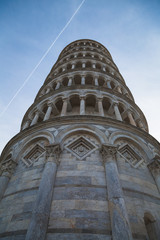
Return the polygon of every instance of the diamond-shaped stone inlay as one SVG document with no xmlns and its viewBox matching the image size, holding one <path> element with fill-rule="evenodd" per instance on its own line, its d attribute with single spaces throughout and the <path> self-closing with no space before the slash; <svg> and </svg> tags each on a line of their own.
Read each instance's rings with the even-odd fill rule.
<svg viewBox="0 0 160 240">
<path fill-rule="evenodd" d="M 75 139 L 67 145 L 66 144 L 65 148 L 80 160 L 83 160 L 84 159 L 92 153 L 97 149 L 97 147 L 94 143 L 90 142 L 84 137 L 80 137 L 76 139 Z"/>
<path fill-rule="evenodd" d="M 44 152 L 45 151 L 43 147 L 42 147 L 38 144 L 36 145 L 22 158 L 22 162 L 28 167 L 31 167 L 29 166 L 33 165 L 34 162 L 38 161 L 39 157 L 42 156 L 42 155 Z"/>
<path fill-rule="evenodd" d="M 127 162 L 133 167 L 136 168 L 140 167 L 144 168 L 146 165 L 146 163 L 144 159 L 141 159 L 141 157 L 127 144 L 126 144 L 121 147 L 120 148 L 118 151 L 119 153 L 125 160 Z"/>
</svg>

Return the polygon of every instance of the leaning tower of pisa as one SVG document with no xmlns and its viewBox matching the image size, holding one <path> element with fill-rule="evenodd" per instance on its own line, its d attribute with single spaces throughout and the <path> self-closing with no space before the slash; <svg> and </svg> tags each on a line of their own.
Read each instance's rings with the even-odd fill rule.
<svg viewBox="0 0 160 240">
<path fill-rule="evenodd" d="M 85 39 L 72 42 L 64 48 L 39 91 L 34 102 L 27 111 L 23 119 L 20 132 L 10 140 L 2 152 L 0 166 L 0 240 L 6 240 L 104 240 L 156 240 L 160 239 L 160 145 L 148 132 L 148 127 L 144 114 L 136 104 L 132 95 L 109 52 L 102 44 L 92 40 Z"/>
</svg>

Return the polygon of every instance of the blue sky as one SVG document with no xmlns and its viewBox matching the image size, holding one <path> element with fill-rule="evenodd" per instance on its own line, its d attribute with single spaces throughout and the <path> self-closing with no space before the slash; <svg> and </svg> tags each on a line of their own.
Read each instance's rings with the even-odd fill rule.
<svg viewBox="0 0 160 240">
<path fill-rule="evenodd" d="M 132 93 L 138 106 L 142 109 L 147 119 L 149 126 L 150 134 L 160 141 L 160 130 L 159 125 L 160 113 L 160 109 L 159 105 L 160 101 L 160 1 L 126 0 L 86 0 L 72 22 L 60 37 L 44 60 L 22 90 L 17 96 L 10 106 L 0 119 L 0 152 L 8 141 L 19 132 L 21 122 L 24 115 L 28 108 L 33 102 L 38 91 L 56 60 L 60 52 L 66 45 L 75 40 L 83 38 L 93 39 L 103 44 L 110 52 L 114 60 Z M 20 87 L 56 37 L 65 25 L 82 1 L 83 0 L 30 0 L 26 1 L 18 0 L 0 0 L 0 27 L 1 31 L 0 40 L 0 109 L 2 112 L 8 103 Z"/>
</svg>

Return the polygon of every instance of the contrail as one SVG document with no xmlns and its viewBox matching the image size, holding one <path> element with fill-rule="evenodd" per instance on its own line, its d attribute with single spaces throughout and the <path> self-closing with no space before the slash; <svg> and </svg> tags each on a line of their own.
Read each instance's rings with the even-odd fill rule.
<svg viewBox="0 0 160 240">
<path fill-rule="evenodd" d="M 22 85 L 17 91 L 10 101 L 2 112 L 1 111 L 0 117 L 2 117 L 2 116 L 6 111 L 10 105 L 19 93 L 24 87 L 31 77 L 36 70 L 39 66 L 43 60 L 49 52 L 55 43 L 58 39 L 68 26 L 71 22 L 77 13 L 80 9 L 83 4 L 84 4 L 85 0 L 83 0 L 74 13 L 64 27 L 55 39 L 47 50 L 44 54 L 40 60 L 34 68 L 26 79 L 23 83 Z"/>
</svg>

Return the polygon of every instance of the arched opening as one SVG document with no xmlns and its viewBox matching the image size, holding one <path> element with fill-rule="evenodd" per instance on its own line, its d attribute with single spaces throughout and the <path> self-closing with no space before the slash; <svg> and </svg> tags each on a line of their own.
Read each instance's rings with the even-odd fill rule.
<svg viewBox="0 0 160 240">
<path fill-rule="evenodd" d="M 73 59 L 74 57 L 73 53 L 70 57 L 70 59 Z"/>
<path fill-rule="evenodd" d="M 47 111 L 48 107 L 47 103 L 45 103 L 42 108 L 42 112 L 45 114 Z"/>
<path fill-rule="evenodd" d="M 96 97 L 93 95 L 89 95 L 86 97 L 85 106 L 85 113 L 88 114 L 96 114 L 98 112 L 96 108 Z"/>
<path fill-rule="evenodd" d="M 84 54 L 80 53 L 76 56 L 79 57 L 83 57 L 83 55 Z"/>
<path fill-rule="evenodd" d="M 113 81 L 111 81 L 110 84 L 112 89 L 116 88 L 115 87 L 115 85 Z"/>
<path fill-rule="evenodd" d="M 91 68 L 92 66 L 91 62 L 87 61 L 86 64 L 86 68 Z"/>
<path fill-rule="evenodd" d="M 52 85 L 53 90 L 55 90 L 57 84 L 56 83 L 55 81 Z"/>
<path fill-rule="evenodd" d="M 75 66 L 77 68 L 81 68 L 82 67 L 82 63 L 81 62 L 77 62 Z"/>
<path fill-rule="evenodd" d="M 61 73 L 62 72 L 62 68 L 60 68 L 58 72 L 59 73 Z"/>
<path fill-rule="evenodd" d="M 93 83 L 93 77 L 91 75 L 87 75 L 85 80 L 85 84 L 88 85 L 92 85 Z"/>
<path fill-rule="evenodd" d="M 37 123 L 39 123 L 43 121 L 43 116 L 40 114 L 38 118 Z"/>
<path fill-rule="evenodd" d="M 151 214 L 147 213 L 145 213 L 144 216 L 144 221 L 148 237 L 148 240 L 155 240 L 159 239 L 157 237 L 155 225 L 155 220 Z"/>
<path fill-rule="evenodd" d="M 123 113 L 125 108 L 122 103 L 119 103 L 118 107 L 121 114 Z"/>
<path fill-rule="evenodd" d="M 79 75 L 75 75 L 74 78 L 74 84 L 76 85 L 81 84 L 81 76 Z"/>
<path fill-rule="evenodd" d="M 99 57 L 96 53 L 94 56 L 95 59 L 99 59 Z"/>
<path fill-rule="evenodd" d="M 79 115 L 80 111 L 80 100 L 79 95 L 74 94 L 76 95 L 72 95 L 70 98 L 68 105 L 67 111 L 68 115 Z"/>
<path fill-rule="evenodd" d="M 70 70 L 72 67 L 72 65 L 70 64 L 67 65 L 67 70 Z"/>
<path fill-rule="evenodd" d="M 86 53 L 86 57 L 91 57 L 91 54 L 90 53 Z"/>
<path fill-rule="evenodd" d="M 100 77 L 98 80 L 99 86 L 103 86 L 105 82 L 104 78 Z"/>
<path fill-rule="evenodd" d="M 127 115 L 126 117 L 124 117 L 123 121 L 127 123 L 128 124 L 130 124 L 130 121 Z"/>
<path fill-rule="evenodd" d="M 63 86 L 68 86 L 68 78 L 66 76 L 62 81 Z"/>
<path fill-rule="evenodd" d="M 104 116 L 108 116 L 109 115 L 108 111 L 110 108 L 111 104 L 109 99 L 105 97 L 104 97 L 102 101 L 103 108 L 104 112 Z"/>
<path fill-rule="evenodd" d="M 55 106 L 57 108 L 54 108 L 53 115 L 55 116 L 59 116 L 60 115 L 62 110 L 63 102 L 61 98 L 60 98 L 56 101 Z"/>
<path fill-rule="evenodd" d="M 96 69 L 101 70 L 101 66 L 98 62 L 96 65 Z"/>
</svg>

